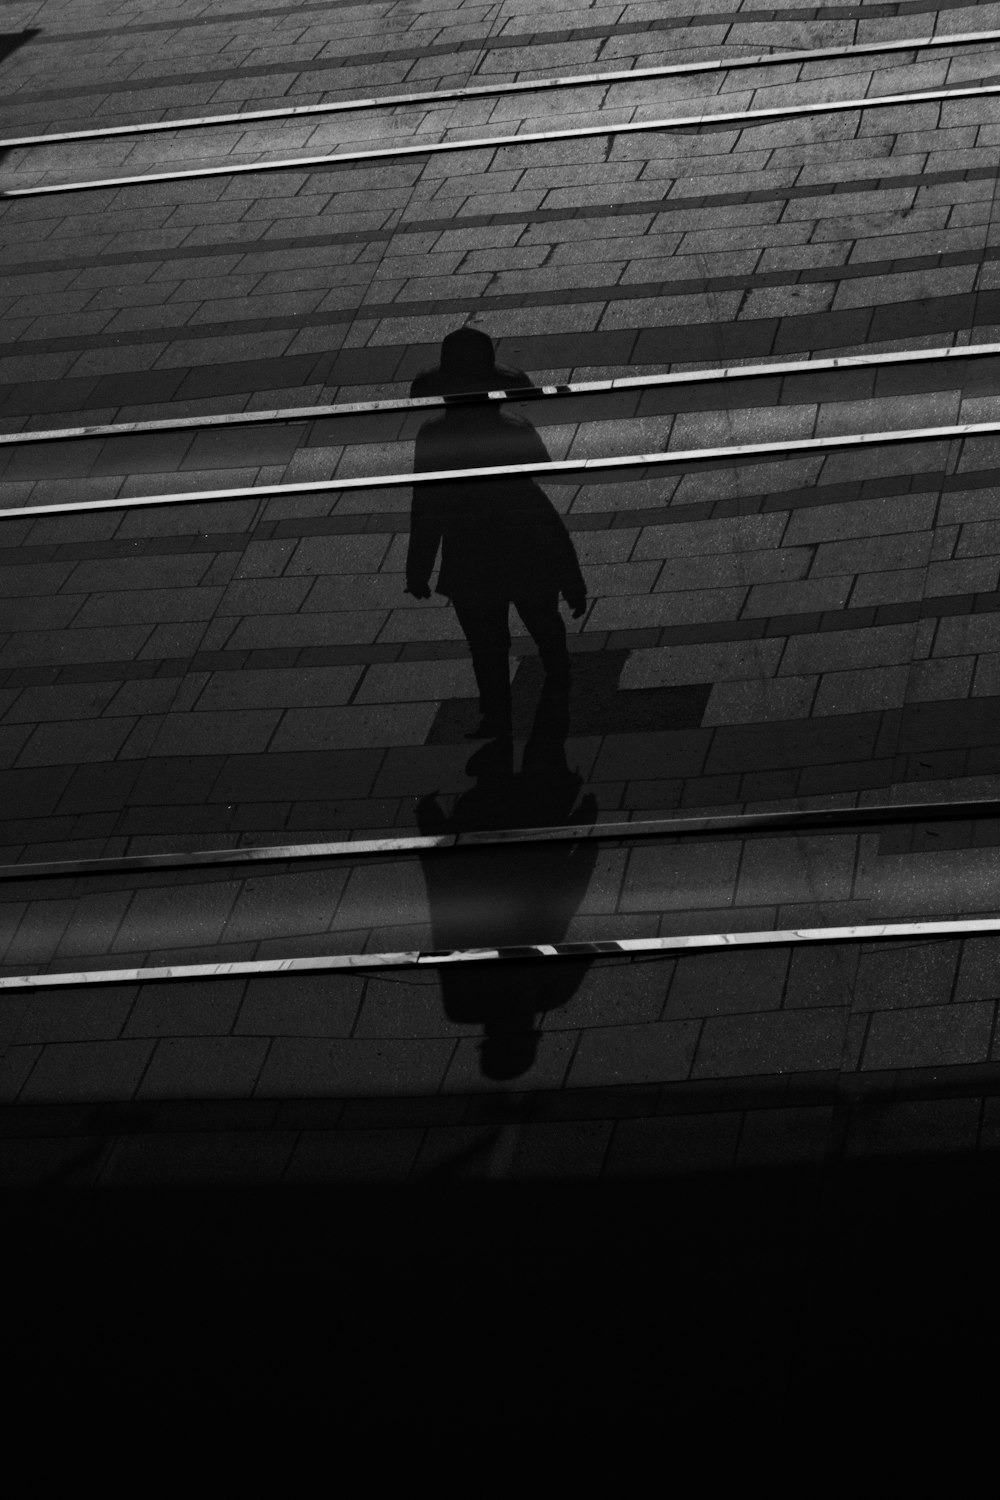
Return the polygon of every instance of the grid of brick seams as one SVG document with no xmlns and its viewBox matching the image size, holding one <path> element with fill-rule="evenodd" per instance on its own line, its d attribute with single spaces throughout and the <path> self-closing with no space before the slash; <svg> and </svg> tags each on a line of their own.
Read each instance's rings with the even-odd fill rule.
<svg viewBox="0 0 1000 1500">
<path fill-rule="evenodd" d="M 834 949 L 691 955 L 672 962 L 597 960 L 566 1004 L 546 1014 L 536 1067 L 515 1085 L 484 1082 L 471 1028 L 443 1021 L 440 982 L 431 975 L 248 980 L 98 989 L 84 996 L 50 991 L 18 1004 L 17 1040 L 4 1061 L 4 1092 L 20 1104 L 0 1114 L 10 1180 L 33 1181 L 52 1175 L 78 1183 L 134 1184 L 153 1181 L 305 1182 L 505 1175 L 566 1180 L 788 1164 L 818 1166 L 837 1158 L 990 1151 L 997 1148 L 995 941 L 975 940 L 907 944 L 852 944 Z"/>
<path fill-rule="evenodd" d="M 557 382 L 853 353 L 959 347 L 996 340 L 1000 324 L 995 197 L 1000 100 L 979 98 L 693 129 L 5 200 L 0 207 L 0 431 L 17 431 L 402 396 L 449 330 L 470 320 L 494 336 L 501 361 Z M 262 487 L 262 499 L 0 522 L 0 851 L 7 862 L 416 831 L 419 798 L 435 791 L 446 815 L 473 786 L 462 728 L 475 688 L 453 612 L 402 595 L 409 491 L 387 488 L 267 499 L 271 484 L 408 471 L 419 420 L 405 413 L 254 428 L 174 432 L 0 448 L 5 508 L 243 485 Z M 571 631 L 577 693 L 567 757 L 602 818 L 996 794 L 1000 781 L 994 709 L 1000 671 L 997 439 L 978 438 L 639 472 L 547 486 L 576 543 L 592 602 Z M 340 4 L 243 7 L 8 6 L 2 132 L 9 135 L 1000 27 L 1000 6 L 676 4 Z M 367 980 L 276 981 L 4 1001 L 10 1041 L 4 1097 L 28 1102 L 477 1091 L 477 1022 L 447 1020 L 434 977 Z M 889 985 L 884 952 L 728 956 L 591 968 L 575 994 L 548 1014 L 528 1088 L 565 1091 L 605 1084 L 982 1064 L 990 1056 L 995 988 L 952 988 L 959 945 L 893 950 L 892 964 L 936 977 Z M 998 858 L 992 824 L 953 829 L 595 848 L 577 868 L 573 910 L 540 907 L 538 940 L 989 913 Z M 2 971 L 426 945 L 441 937 L 426 860 L 388 859 L 321 866 L 7 885 L 0 910 Z M 8 152 L 0 168 L 7 187 L 426 140 L 987 83 L 1000 79 L 1000 43 L 899 53 Z M 996 419 L 997 362 L 969 360 L 784 376 L 524 405 L 554 458 L 721 446 Z M 528 641 L 516 633 L 515 699 L 535 685 Z M 591 1131 L 603 1162 L 637 1124 Z M 839 975 L 837 995 L 811 995 L 810 964 Z"/>
</svg>

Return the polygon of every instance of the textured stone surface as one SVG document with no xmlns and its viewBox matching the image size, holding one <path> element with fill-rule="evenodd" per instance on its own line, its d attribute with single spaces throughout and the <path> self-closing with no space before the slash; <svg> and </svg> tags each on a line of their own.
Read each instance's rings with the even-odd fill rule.
<svg viewBox="0 0 1000 1500">
<path fill-rule="evenodd" d="M 541 679 L 524 626 L 512 622 L 516 750 L 502 797 L 472 757 L 476 686 L 454 611 L 403 595 L 409 493 L 388 487 L 0 522 L 0 847 L 7 862 L 314 840 L 460 826 L 997 794 L 997 440 L 971 438 L 655 469 L 550 485 L 588 581 L 588 612 L 569 624 L 575 682 L 563 778 L 542 782 L 523 758 Z M 117 423 L 404 395 L 445 334 L 471 318 L 496 339 L 500 361 L 557 382 L 794 357 L 986 342 L 1000 323 L 991 217 L 998 105 L 982 99 L 803 116 L 749 127 L 647 132 L 7 200 L 0 208 L 0 429 Z M 443 867 L 419 858 L 2 885 L 0 959 L 4 969 L 268 956 L 415 943 L 468 941 L 620 935 L 990 913 L 995 906 L 995 830 L 988 819 L 912 830 L 603 846 L 563 844 Z M 405 5 L 382 1 L 296 14 L 67 17 L 44 4 L 10 24 L 37 28 L 3 60 L 7 135 L 816 46 L 995 25 L 994 7 L 719 10 L 682 18 L 640 5 Z M 541 1037 L 522 1087 L 564 1095 L 799 1074 L 988 1066 L 992 1020 L 991 939 L 893 948 L 775 950 L 568 970 L 535 1012 Z M 395 977 L 42 992 L 11 1014 L 4 1097 L 21 1101 L 247 1099 L 489 1095 L 473 986 Z M 988 44 L 463 100 L 8 151 L 3 181 L 22 185 L 456 138 L 962 85 L 992 75 L 1000 49 Z M 517 405 L 555 458 L 708 447 L 993 419 L 999 388 L 992 360 L 797 373 Z M 0 449 L 0 488 L 9 507 L 407 472 L 418 420 L 392 412 L 362 419 L 97 437 Z M 659 1162 L 817 1160 L 838 1140 L 826 1099 L 761 1107 L 734 1136 L 660 1125 L 653 1105 L 632 1132 L 534 1126 L 517 1145 L 526 1175 L 626 1173 L 632 1148 Z M 260 1172 L 306 1182 L 421 1172 L 443 1158 L 411 1121 L 341 1147 L 328 1117 L 285 1139 Z M 191 1173 L 252 1172 L 242 1145 L 205 1152 L 185 1133 Z M 141 1151 L 124 1145 L 107 1156 L 109 1180 L 141 1180 Z M 451 1116 L 426 1129 L 472 1129 Z"/>
</svg>

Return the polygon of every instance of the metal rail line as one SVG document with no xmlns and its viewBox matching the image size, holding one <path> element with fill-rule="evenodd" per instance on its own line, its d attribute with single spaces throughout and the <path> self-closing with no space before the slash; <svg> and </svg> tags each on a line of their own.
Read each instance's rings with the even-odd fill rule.
<svg viewBox="0 0 1000 1500">
<path fill-rule="evenodd" d="M 803 360 L 783 361 L 582 382 L 493 390 L 468 394 L 382 400 L 142 421 L 91 425 L 70 428 L 29 430 L 0 435 L 0 447 L 171 431 L 281 423 L 302 423 L 319 419 L 438 409 L 455 406 L 557 399 L 726 381 L 735 381 L 831 371 L 1000 357 L 1000 343 Z"/>
<path fill-rule="evenodd" d="M 230 164 L 9 189 L 0 192 L 1 200 L 223 176 L 328 167 L 363 162 L 477 150 L 494 150 L 553 141 L 733 124 L 749 127 L 780 119 L 999 95 L 1000 83 L 965 88 L 932 90 L 866 98 L 777 106 L 761 110 L 705 112 L 655 120 L 596 125 L 538 132 L 425 143 L 238 164 Z"/>
<path fill-rule="evenodd" d="M 1000 817 L 1000 799 L 877 804 L 857 807 L 666 819 L 649 819 L 612 823 L 591 823 L 331 842 L 37 862 L 0 866 L 0 883 L 173 870 L 413 854 L 522 844 L 792 833 L 889 826 Z"/>
<path fill-rule="evenodd" d="M 14 137 L 0 140 L 0 150 L 157 132 L 239 125 L 254 121 L 362 111 L 442 101 L 615 84 L 655 78 L 897 52 L 972 45 L 1000 41 L 1000 30 L 995 29 L 938 37 L 910 38 L 801 50 L 607 72 L 405 93 L 310 105 L 277 107 L 262 110 L 102 127 L 71 131 Z"/>
<path fill-rule="evenodd" d="M 985 917 L 944 921 L 938 920 L 748 932 L 728 932 L 674 936 L 441 951 L 408 951 L 206 963 L 18 975 L 0 977 L 0 991 L 22 992 L 26 990 L 156 982 L 395 968 L 432 967 L 462 963 L 632 955 L 665 955 L 725 948 L 768 947 L 819 943 L 876 941 L 1000 934 L 1000 917 Z"/>
<path fill-rule="evenodd" d="M 1000 433 L 1000 421 L 995 421 L 903 430 L 767 442 L 608 457 L 575 459 L 346 478 L 272 485 L 244 486 L 126 498 L 51 504 L 0 509 L 0 519 L 20 520 L 34 516 L 89 513 L 101 510 L 123 510 L 251 498 L 260 499 L 282 495 L 393 488 L 433 483 L 530 475 L 546 476 L 711 462 L 729 462 L 779 454 L 819 452 L 891 444 L 957 440 Z"/>
</svg>

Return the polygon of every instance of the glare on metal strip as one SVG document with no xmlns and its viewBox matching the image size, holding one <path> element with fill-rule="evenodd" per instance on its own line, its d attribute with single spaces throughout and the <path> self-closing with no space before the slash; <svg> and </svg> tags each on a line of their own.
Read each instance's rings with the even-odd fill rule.
<svg viewBox="0 0 1000 1500">
<path fill-rule="evenodd" d="M 536 944 L 476 949 L 323 955 L 308 957 L 17 975 L 0 978 L 0 990 L 15 991 L 199 979 L 445 965 L 494 961 L 572 958 L 617 954 L 670 954 L 711 949 L 956 936 L 1000 933 L 1000 917 L 944 921 L 929 920 L 901 923 L 704 934 L 552 944 Z"/>
<path fill-rule="evenodd" d="M 952 46 L 964 46 L 1000 40 L 1000 30 L 987 30 L 950 36 L 901 39 L 677 64 L 593 74 L 574 75 L 390 95 L 310 105 L 291 106 L 211 116 L 174 119 L 11 138 L 0 141 L 0 150 L 71 141 L 239 124 L 254 121 L 362 111 L 487 96 L 616 84 L 656 78 L 913 50 L 920 51 Z"/>
<path fill-rule="evenodd" d="M 232 487 L 228 489 L 11 508 L 0 511 L 0 519 L 22 519 L 33 516 L 84 513 L 107 509 L 121 510 L 295 494 L 336 492 L 343 490 L 394 488 L 431 483 L 536 474 L 543 478 L 560 474 L 688 464 L 713 461 L 725 462 L 773 454 L 817 452 L 877 445 L 962 439 L 1000 432 L 1000 421 L 946 426 L 719 447 L 595 458 L 442 470 L 379 476 L 367 476 L 286 484 Z"/>
<path fill-rule="evenodd" d="M 0 866 L 0 882 L 132 873 L 157 873 L 168 869 L 211 867 L 337 859 L 362 860 L 370 856 L 405 856 L 499 845 L 569 842 L 736 836 L 819 830 L 847 832 L 865 827 L 998 817 L 1000 801 L 993 799 L 883 804 L 700 817 L 575 824 L 300 844 L 240 847 L 226 849 L 32 862 Z"/>
<path fill-rule="evenodd" d="M 83 426 L 74 428 L 28 430 L 0 435 L 0 446 L 120 436 L 211 427 L 298 422 L 352 416 L 423 410 L 484 403 L 507 403 L 551 399 L 561 400 L 586 395 L 637 391 L 692 384 L 742 380 L 862 368 L 986 358 L 1000 356 L 1000 343 L 873 353 L 875 354 L 721 367 L 555 385 L 513 388 L 458 396 L 414 397 L 280 409 Z"/>
<path fill-rule="evenodd" d="M 0 198 L 12 199 L 161 182 L 331 166 L 361 162 L 526 145 L 550 141 L 740 123 L 749 126 L 776 119 L 988 96 L 1000 95 L 1000 83 L 983 86 L 934 90 L 868 98 L 779 106 L 766 109 L 701 113 L 654 120 L 569 128 L 558 130 L 340 152 L 259 162 L 205 167 L 9 189 L 0 192 Z"/>
</svg>

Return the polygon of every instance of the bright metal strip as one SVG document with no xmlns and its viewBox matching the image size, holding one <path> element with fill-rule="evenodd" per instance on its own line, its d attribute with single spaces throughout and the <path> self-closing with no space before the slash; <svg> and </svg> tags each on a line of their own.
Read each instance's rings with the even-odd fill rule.
<svg viewBox="0 0 1000 1500">
<path fill-rule="evenodd" d="M 786 361 L 575 383 L 516 388 L 461 395 L 407 398 L 191 417 L 0 434 L 0 446 L 134 435 L 164 431 L 304 421 L 341 417 L 434 409 L 470 404 L 505 403 L 707 383 L 869 367 L 969 359 L 1000 356 L 1000 343 L 808 360 Z"/>
<path fill-rule="evenodd" d="M 631 822 L 571 824 L 548 827 L 490 830 L 449 834 L 271 846 L 28 863 L 0 866 L 0 882 L 66 877 L 106 876 L 112 874 L 340 858 L 418 854 L 426 852 L 516 844 L 593 841 L 822 830 L 1000 817 L 1000 800 L 967 800 L 951 802 L 879 804 L 857 807 L 673 819 L 636 820 Z"/>
<path fill-rule="evenodd" d="M 778 454 L 817 452 L 911 442 L 946 441 L 1000 433 L 1000 421 L 914 429 L 652 453 L 519 464 L 325 480 L 275 485 L 246 486 L 149 496 L 31 506 L 0 511 L 0 519 L 20 519 L 45 515 L 89 513 L 109 509 L 121 510 L 308 493 L 330 493 L 349 490 L 392 488 L 422 484 L 529 475 L 549 476 L 561 474 L 688 464 L 717 460 L 728 461 Z"/>
<path fill-rule="evenodd" d="M 752 56 L 583 75 L 576 75 L 383 96 L 328 103 L 97 128 L 0 140 L 0 150 L 20 147 L 148 133 L 241 124 L 252 121 L 360 111 L 479 97 L 622 83 L 645 79 L 912 50 L 920 51 L 948 46 L 961 46 L 1000 40 L 1000 30 L 987 30 L 943 37 L 913 38 Z"/>
<path fill-rule="evenodd" d="M 8 199 L 164 182 L 318 167 L 482 149 L 493 149 L 552 141 L 738 123 L 749 126 L 778 119 L 967 98 L 1000 95 L 1000 83 L 976 87 L 925 91 L 852 100 L 826 101 L 753 110 L 700 113 L 656 120 L 569 128 L 557 130 L 323 154 L 312 156 L 133 175 L 3 190 L 0 198 Z"/>
<path fill-rule="evenodd" d="M 0 978 L 0 990 L 17 991 L 54 988 L 80 988 L 90 985 L 129 984 L 179 980 L 393 968 L 549 958 L 597 957 L 612 954 L 668 954 L 685 951 L 907 938 L 947 937 L 1000 932 L 1000 917 L 972 919 L 691 935 L 456 950 L 387 952 L 120 969 L 19 975 Z"/>
</svg>

